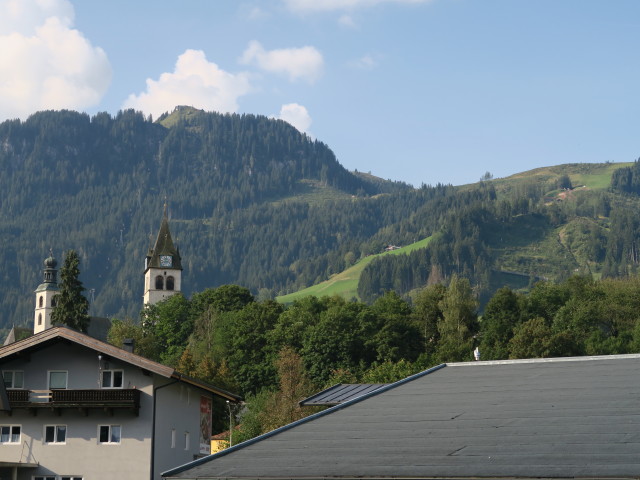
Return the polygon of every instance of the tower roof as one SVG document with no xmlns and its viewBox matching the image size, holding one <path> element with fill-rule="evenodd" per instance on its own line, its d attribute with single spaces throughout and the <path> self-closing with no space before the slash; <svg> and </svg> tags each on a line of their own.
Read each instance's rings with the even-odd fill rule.
<svg viewBox="0 0 640 480">
<path fill-rule="evenodd" d="M 175 269 L 182 270 L 181 262 L 181 258 L 179 253 L 179 249 L 174 246 L 170 232 L 167 211 L 167 204 L 165 203 L 163 216 L 160 228 L 154 246 L 150 248 L 147 257 L 147 269 L 151 267 L 160 268 L 167 268 L 161 265 L 160 260 L 160 256 L 172 256 L 172 266 L 168 268 Z"/>
<path fill-rule="evenodd" d="M 43 283 L 39 285 L 35 291 L 38 292 L 48 290 L 58 291 L 57 280 L 57 260 L 53 256 L 52 250 L 50 250 L 50 254 L 48 258 L 45 259 L 43 263 L 45 267 L 43 271 Z"/>
</svg>

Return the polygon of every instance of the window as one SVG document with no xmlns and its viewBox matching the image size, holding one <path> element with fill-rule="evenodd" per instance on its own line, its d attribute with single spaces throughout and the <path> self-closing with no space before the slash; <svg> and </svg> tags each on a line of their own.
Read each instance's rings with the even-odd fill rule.
<svg viewBox="0 0 640 480">
<path fill-rule="evenodd" d="M 83 480 L 83 477 L 79 476 L 59 476 L 60 480 Z"/>
<path fill-rule="evenodd" d="M 42 308 L 43 306 L 43 296 L 40 296 L 39 299 L 39 308 Z"/>
<path fill-rule="evenodd" d="M 121 425 L 100 425 L 99 428 L 99 443 L 104 444 L 119 444 L 121 440 Z"/>
<path fill-rule="evenodd" d="M 34 479 L 32 480 L 57 480 L 55 476 L 36 476 L 32 478 Z"/>
<path fill-rule="evenodd" d="M 163 277 L 159 275 L 158 277 L 157 275 L 155 282 L 155 286 L 156 290 L 162 290 L 164 287 L 164 281 Z"/>
<path fill-rule="evenodd" d="M 185 450 L 189 450 L 190 446 L 190 434 L 189 432 L 185 432 L 184 434 L 185 446 Z"/>
<path fill-rule="evenodd" d="M 48 381 L 49 389 L 67 389 L 67 371 L 48 371 Z"/>
<path fill-rule="evenodd" d="M 174 277 L 170 276 L 168 277 L 167 278 L 166 285 L 166 289 L 170 291 L 173 291 L 174 289 Z"/>
<path fill-rule="evenodd" d="M 57 443 L 62 444 L 66 442 L 66 433 L 67 429 L 66 425 L 46 425 L 45 428 L 45 443 L 50 444 L 55 444 Z"/>
<path fill-rule="evenodd" d="M 0 444 L 19 444 L 21 436 L 21 425 L 0 425 Z"/>
<path fill-rule="evenodd" d="M 171 431 L 171 447 L 172 449 L 175 448 L 176 444 L 176 431 L 177 430 L 173 429 Z"/>
<path fill-rule="evenodd" d="M 52 296 L 51 303 L 51 307 L 55 307 L 56 305 L 56 296 L 54 296 L 53 298 Z"/>
<path fill-rule="evenodd" d="M 123 388 L 123 370 L 102 370 L 102 388 Z"/>
<path fill-rule="evenodd" d="M 38 315 L 38 325 L 42 325 L 42 315 L 40 312 Z"/>
<path fill-rule="evenodd" d="M 20 389 L 24 388 L 24 371 L 3 371 L 3 376 L 5 388 L 10 389 Z"/>
</svg>

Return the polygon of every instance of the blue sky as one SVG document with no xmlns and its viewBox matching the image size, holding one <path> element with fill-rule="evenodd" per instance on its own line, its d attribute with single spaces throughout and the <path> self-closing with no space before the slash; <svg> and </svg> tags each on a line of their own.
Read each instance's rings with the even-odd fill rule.
<svg viewBox="0 0 640 480">
<path fill-rule="evenodd" d="M 640 118 L 640 2 L 631 0 L 137 0 L 0 0 L 0 119 L 25 118 L 36 110 L 66 108 L 93 113 L 136 107 L 155 117 L 181 103 L 208 110 L 258 114 L 282 118 L 330 147 L 345 167 L 416 185 L 442 183 L 463 184 L 477 181 L 487 170 L 498 178 L 540 166 L 578 162 L 631 161 L 640 156 L 638 145 Z"/>
</svg>

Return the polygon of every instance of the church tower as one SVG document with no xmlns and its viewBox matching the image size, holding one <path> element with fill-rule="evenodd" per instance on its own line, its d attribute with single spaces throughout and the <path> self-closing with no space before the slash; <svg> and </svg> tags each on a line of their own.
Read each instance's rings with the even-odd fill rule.
<svg viewBox="0 0 640 480">
<path fill-rule="evenodd" d="M 154 246 L 148 250 L 145 262 L 145 283 L 143 300 L 145 305 L 158 303 L 172 295 L 181 291 L 181 275 L 182 271 L 181 258 L 178 249 L 174 246 L 169 229 L 167 210 L 167 204 L 165 203 L 163 217 L 156 241 Z"/>
<path fill-rule="evenodd" d="M 51 315 L 52 311 L 55 306 L 55 296 L 60 292 L 57 283 L 57 262 L 50 251 L 50 256 L 44 260 L 44 274 L 43 283 L 39 285 L 35 291 L 36 300 L 34 322 L 34 334 L 41 332 L 51 327 Z"/>
</svg>

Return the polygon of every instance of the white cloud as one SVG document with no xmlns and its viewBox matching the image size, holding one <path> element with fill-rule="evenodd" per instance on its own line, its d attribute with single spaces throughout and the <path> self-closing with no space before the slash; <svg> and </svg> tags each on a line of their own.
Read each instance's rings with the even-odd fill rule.
<svg viewBox="0 0 640 480">
<path fill-rule="evenodd" d="M 68 0 L 47 0 L 43 1 L 35 0 L 0 0 L 0 35 L 7 35 L 13 33 L 17 33 L 26 36 L 33 36 L 36 32 L 36 28 L 44 24 L 46 20 L 52 17 L 58 18 L 63 25 L 69 28 L 72 26 L 75 16 L 73 7 Z"/>
<path fill-rule="evenodd" d="M 364 70 L 372 70 L 378 66 L 378 62 L 371 54 L 367 54 L 362 57 L 356 60 L 352 61 L 349 65 L 353 68 Z"/>
<path fill-rule="evenodd" d="M 0 120 L 11 118 L 24 118 L 37 110 L 50 109 L 82 109 L 98 104 L 110 84 L 112 72 L 107 56 L 101 48 L 94 47 L 78 30 L 73 29 L 74 13 L 72 5 L 66 0 L 0 0 Z"/>
<path fill-rule="evenodd" d="M 301 132 L 307 133 L 312 122 L 310 115 L 305 107 L 296 103 L 292 103 L 283 105 L 277 118 L 281 119 L 289 123 Z"/>
<path fill-rule="evenodd" d="M 323 69 L 324 61 L 321 53 L 313 47 L 309 46 L 298 48 L 279 49 L 266 51 L 259 42 L 252 40 L 240 59 L 240 63 L 248 65 L 254 65 L 268 72 L 287 75 L 292 82 L 299 79 L 304 79 L 312 84 L 321 74 Z"/>
<path fill-rule="evenodd" d="M 269 13 L 263 9 L 257 6 L 253 6 L 255 7 L 250 8 L 248 12 L 247 13 L 247 18 L 250 20 L 262 20 L 270 17 Z"/>
<path fill-rule="evenodd" d="M 163 73 L 158 80 L 146 79 L 147 91 L 137 95 L 131 94 L 124 103 L 123 107 L 141 110 L 156 117 L 167 111 L 171 111 L 176 105 L 187 105 L 202 109 L 223 112 L 235 112 L 238 108 L 237 99 L 250 92 L 251 87 L 247 73 L 233 74 L 220 69 L 215 63 L 207 61 L 204 52 L 197 50 L 186 50 L 178 59 L 173 73 Z"/>
<path fill-rule="evenodd" d="M 351 10 L 368 7 L 384 3 L 397 3 L 414 4 L 425 3 L 431 0 L 283 0 L 285 4 L 290 10 L 298 12 L 308 12 L 346 10 Z"/>
<path fill-rule="evenodd" d="M 351 28 L 356 28 L 357 25 L 351 16 L 346 14 L 344 14 L 339 17 L 338 22 L 342 27 Z"/>
</svg>

